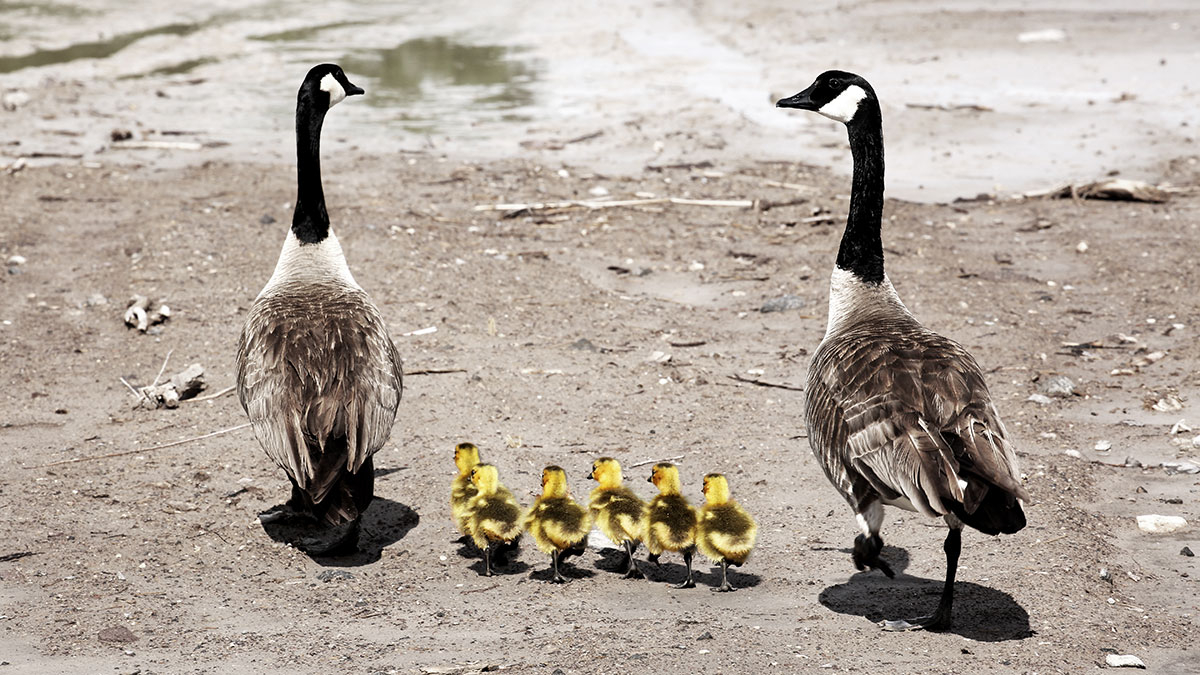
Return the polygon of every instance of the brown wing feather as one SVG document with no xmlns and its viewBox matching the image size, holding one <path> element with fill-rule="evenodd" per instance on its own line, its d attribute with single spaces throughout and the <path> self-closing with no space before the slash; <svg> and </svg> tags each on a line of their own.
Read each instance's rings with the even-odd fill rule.
<svg viewBox="0 0 1200 675">
<path fill-rule="evenodd" d="M 388 440 L 402 391 L 401 363 L 378 310 L 362 290 L 339 285 L 317 286 L 307 285 L 302 289 L 286 287 L 255 300 L 239 341 L 237 386 L 240 400 L 266 453 L 317 501 L 321 501 L 343 467 L 354 474 Z"/>
<path fill-rule="evenodd" d="M 811 447 L 828 477 L 855 509 L 877 499 L 908 499 L 917 510 L 930 516 L 951 513 L 950 501 L 962 504 L 969 513 L 979 504 L 991 484 L 1018 498 L 1027 498 L 1019 483 L 1015 457 L 978 366 L 968 352 L 953 341 L 925 329 L 912 318 L 875 319 L 870 324 L 855 325 L 826 338 L 815 353 L 809 371 L 806 412 Z M 958 480 L 968 481 L 965 490 Z"/>
</svg>

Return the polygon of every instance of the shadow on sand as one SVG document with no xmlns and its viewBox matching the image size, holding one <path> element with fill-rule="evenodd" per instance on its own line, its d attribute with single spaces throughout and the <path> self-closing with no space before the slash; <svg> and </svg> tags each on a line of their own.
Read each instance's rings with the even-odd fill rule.
<svg viewBox="0 0 1200 675">
<path fill-rule="evenodd" d="M 904 574 L 910 558 L 906 550 L 886 545 L 880 556 L 892 566 L 896 579 L 889 579 L 880 571 L 857 572 L 847 582 L 826 587 L 819 595 L 819 603 L 836 612 L 860 616 L 876 623 L 884 620 L 907 619 L 930 614 L 937 608 L 943 586 L 943 578 L 927 579 Z M 1034 634 L 1030 626 L 1028 613 L 1007 593 L 974 583 L 958 580 L 955 585 L 953 625 L 949 632 L 976 641 L 993 642 L 1024 639 Z"/>
<path fill-rule="evenodd" d="M 362 516 L 358 553 L 341 556 L 312 556 L 313 560 L 322 566 L 333 567 L 355 567 L 370 564 L 379 560 L 383 549 L 403 538 L 419 521 L 419 515 L 407 505 L 384 498 L 376 496 Z M 288 522 L 262 523 L 264 531 L 274 541 L 292 543 L 320 532 L 320 526 L 311 523 L 306 525 Z"/>
</svg>

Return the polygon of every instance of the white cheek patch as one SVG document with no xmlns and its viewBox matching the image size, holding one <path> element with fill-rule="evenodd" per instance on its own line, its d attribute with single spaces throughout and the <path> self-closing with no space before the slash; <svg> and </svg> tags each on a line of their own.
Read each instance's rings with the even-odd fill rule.
<svg viewBox="0 0 1200 675">
<path fill-rule="evenodd" d="M 331 108 L 338 103 L 346 98 L 345 90 L 342 86 L 332 74 L 327 74 L 322 79 L 320 83 L 320 88 L 325 92 L 329 93 L 330 99 L 329 107 Z"/>
<path fill-rule="evenodd" d="M 848 123 L 858 111 L 859 104 L 867 95 L 866 91 L 857 85 L 851 85 L 835 98 L 817 110 L 818 113 L 834 120 L 844 123 Z"/>
</svg>

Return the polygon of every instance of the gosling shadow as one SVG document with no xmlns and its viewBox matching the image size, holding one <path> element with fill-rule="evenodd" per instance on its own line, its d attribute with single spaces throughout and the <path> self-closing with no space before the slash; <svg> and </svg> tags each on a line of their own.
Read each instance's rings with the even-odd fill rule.
<svg viewBox="0 0 1200 675">
<path fill-rule="evenodd" d="M 597 576 L 594 571 L 576 565 L 577 559 L 559 563 L 559 572 L 568 580 L 591 578 Z M 553 577 L 553 569 L 548 555 L 540 555 L 541 562 L 533 570 L 529 575 L 530 580 L 549 582 Z"/>
<path fill-rule="evenodd" d="M 404 504 L 382 497 L 376 496 L 363 514 L 360 526 L 360 533 L 357 551 L 351 554 L 332 556 L 309 556 L 318 564 L 328 567 L 354 567 L 366 565 L 376 562 L 381 558 L 382 550 L 400 540 L 419 523 L 420 518 L 416 511 Z M 292 544 L 302 539 L 327 532 L 330 528 L 311 519 L 303 520 L 294 519 L 261 523 L 265 533 L 274 541 Z"/>
<path fill-rule="evenodd" d="M 727 573 L 727 579 L 735 591 L 740 589 L 757 587 L 763 580 L 759 575 L 741 572 L 735 566 L 729 566 Z M 718 588 L 721 583 L 721 571 L 719 565 L 711 565 L 709 573 L 703 573 L 699 571 L 703 566 L 694 566 L 695 573 L 694 578 L 698 585 L 706 585 L 712 588 Z"/>
<path fill-rule="evenodd" d="M 517 559 L 520 551 L 514 550 L 509 556 L 499 555 L 495 557 L 492 562 L 493 576 L 510 576 L 523 574 L 531 569 L 530 565 Z M 482 552 L 475 549 L 478 559 L 467 567 L 479 575 L 484 576 L 486 568 Z"/>
<path fill-rule="evenodd" d="M 625 549 L 608 548 L 604 548 L 595 551 L 597 557 L 593 564 L 596 569 L 604 572 L 618 574 L 625 574 L 627 557 Z M 639 563 L 639 568 L 643 565 L 648 564 L 643 560 L 637 560 L 636 551 L 635 552 L 635 562 Z"/>
<path fill-rule="evenodd" d="M 861 616 L 874 623 L 885 620 L 908 619 L 931 614 L 937 607 L 943 587 L 943 579 L 928 579 L 902 574 L 891 580 L 877 570 L 853 574 L 847 582 L 826 587 L 819 595 L 819 603 L 836 612 Z M 1027 611 L 1008 593 L 970 582 L 957 581 L 955 587 L 953 625 L 947 632 L 980 642 L 995 642 L 1024 639 L 1033 635 Z"/>
</svg>

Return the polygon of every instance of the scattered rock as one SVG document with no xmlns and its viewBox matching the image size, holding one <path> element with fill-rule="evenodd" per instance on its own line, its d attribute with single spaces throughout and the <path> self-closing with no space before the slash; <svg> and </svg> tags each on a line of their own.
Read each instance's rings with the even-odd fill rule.
<svg viewBox="0 0 1200 675">
<path fill-rule="evenodd" d="M 195 396 L 205 389 L 206 385 L 204 381 L 204 369 L 198 362 L 190 365 L 182 371 L 173 375 L 164 383 L 151 385 L 139 388 L 139 392 L 144 396 L 146 402 L 152 403 L 156 407 L 177 408 L 181 400 L 185 400 Z"/>
<path fill-rule="evenodd" d="M 269 214 L 263 214 L 259 220 L 260 224 L 264 225 L 268 225 L 276 223 L 276 218 Z"/>
<path fill-rule="evenodd" d="M 806 306 L 806 302 L 802 297 L 794 295 L 789 294 L 767 300 L 760 308 L 760 312 L 765 313 L 774 312 L 778 312 L 802 308 Z"/>
<path fill-rule="evenodd" d="M 1194 557 L 1195 555 L 1193 551 L 1186 545 L 1181 548 L 1180 555 L 1187 557 Z"/>
<path fill-rule="evenodd" d="M 589 195 L 596 197 L 601 197 L 608 196 L 610 193 L 608 189 L 602 186 L 596 186 L 588 190 Z"/>
<path fill-rule="evenodd" d="M 2 99 L 2 104 L 4 109 L 11 112 L 28 103 L 31 99 L 30 95 L 23 91 L 18 91 L 7 92 Z"/>
<path fill-rule="evenodd" d="M 1183 409 L 1183 403 L 1175 396 L 1171 395 L 1159 399 L 1149 406 L 1153 410 L 1161 412 L 1173 412 Z"/>
<path fill-rule="evenodd" d="M 1170 516 L 1154 514 L 1138 515 L 1137 517 L 1138 527 L 1144 532 L 1156 534 L 1167 534 L 1182 530 L 1187 527 L 1187 522 L 1184 518 L 1177 516 Z"/>
<path fill-rule="evenodd" d="M 1186 424 L 1185 420 L 1182 419 L 1173 424 L 1169 432 L 1171 435 L 1175 435 L 1193 431 L 1192 427 Z"/>
<path fill-rule="evenodd" d="M 26 257 L 19 255 L 13 255 L 8 258 L 7 262 L 8 266 L 13 267 L 24 265 L 27 261 Z"/>
<path fill-rule="evenodd" d="M 130 300 L 124 315 L 124 322 L 129 327 L 134 327 L 144 333 L 148 332 L 149 327 L 163 323 L 171 317 L 171 309 L 161 300 L 151 302 L 146 296 L 134 295 Z"/>
<path fill-rule="evenodd" d="M 133 135 L 132 131 L 125 129 L 113 129 L 110 133 L 110 139 L 114 142 L 119 142 L 132 139 Z"/>
<path fill-rule="evenodd" d="M 1038 389 L 1040 393 L 1049 396 L 1062 398 L 1066 398 L 1074 395 L 1075 391 L 1075 384 L 1070 378 L 1061 375 L 1057 375 L 1045 379 L 1040 382 Z"/>
<path fill-rule="evenodd" d="M 1099 578 L 1104 581 L 1112 583 L 1112 578 L 1111 574 L 1107 568 L 1101 568 L 1099 571 Z"/>
<path fill-rule="evenodd" d="M 1174 460 L 1161 463 L 1162 467 L 1168 475 L 1183 474 L 1200 474 L 1200 464 L 1191 461 L 1183 460 Z"/>
<path fill-rule="evenodd" d="M 671 360 L 671 355 L 661 351 L 653 351 L 645 360 L 646 362 L 653 363 L 665 363 Z"/>
<path fill-rule="evenodd" d="M 1035 393 L 1030 395 L 1026 400 L 1030 402 L 1036 403 L 1040 405 L 1047 405 L 1053 402 L 1049 397 L 1042 394 Z"/>
<path fill-rule="evenodd" d="M 109 301 L 105 296 L 99 293 L 93 293 L 87 298 L 86 303 L 87 306 L 94 306 L 107 305 Z"/>
<path fill-rule="evenodd" d="M 1051 28 L 1019 33 L 1016 39 L 1021 43 L 1056 42 L 1061 42 L 1065 40 L 1067 36 L 1063 29 Z"/>
<path fill-rule="evenodd" d="M 99 631 L 98 635 L 99 641 L 125 644 L 135 642 L 138 638 L 129 628 L 122 626 L 112 626 Z"/>
<path fill-rule="evenodd" d="M 709 631 L 705 631 L 697 637 L 697 640 L 713 640 L 714 636 Z"/>
<path fill-rule="evenodd" d="M 570 345 L 570 349 L 589 351 L 600 353 L 605 353 L 611 350 L 596 345 L 586 338 L 580 338 Z"/>
<path fill-rule="evenodd" d="M 1139 658 L 1133 655 L 1129 655 L 1107 654 L 1105 660 L 1108 667 L 1128 667 L 1145 669 L 1146 667 L 1143 661 Z"/>
<path fill-rule="evenodd" d="M 1100 440 L 1095 444 L 1094 448 L 1096 451 L 1105 452 L 1111 450 L 1112 446 L 1112 442 L 1107 440 Z"/>
<path fill-rule="evenodd" d="M 355 578 L 351 572 L 344 570 L 324 570 L 316 575 L 317 579 L 323 582 L 327 582 L 344 579 L 349 580 Z"/>
<path fill-rule="evenodd" d="M 1082 458 L 1082 454 L 1077 450 L 1072 449 L 1068 449 L 1064 451 L 1065 456 L 1066 455 L 1077 459 Z"/>
</svg>

